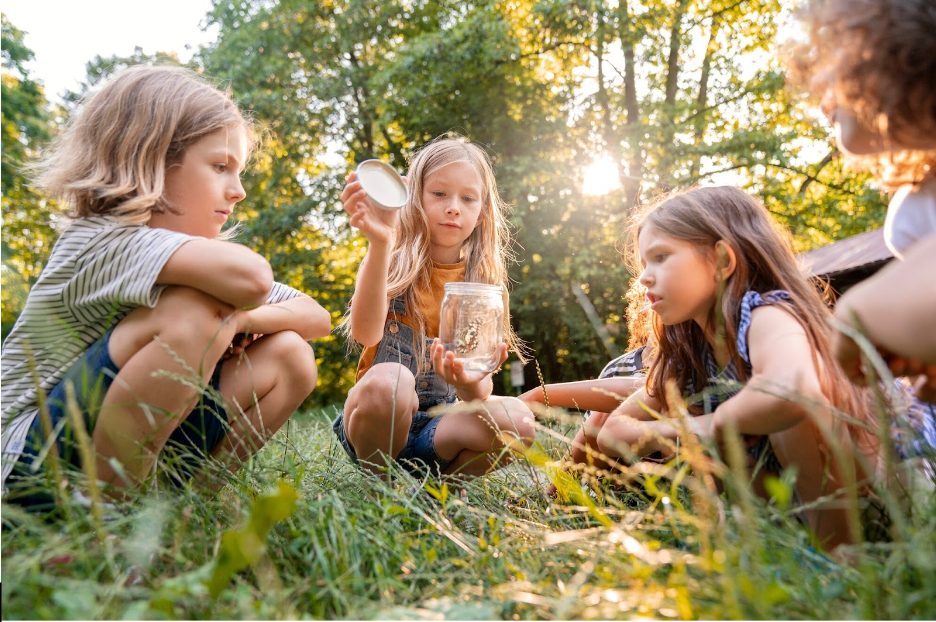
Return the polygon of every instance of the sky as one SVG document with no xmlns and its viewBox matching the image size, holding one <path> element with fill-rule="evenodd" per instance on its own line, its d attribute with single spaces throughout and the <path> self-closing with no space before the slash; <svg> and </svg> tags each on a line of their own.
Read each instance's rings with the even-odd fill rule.
<svg viewBox="0 0 936 622">
<path fill-rule="evenodd" d="M 24 42 L 34 53 L 36 59 L 27 66 L 32 78 L 44 83 L 47 98 L 57 103 L 66 90 L 76 90 L 86 76 L 85 65 L 95 56 L 130 55 L 137 45 L 150 54 L 160 51 L 176 52 L 182 61 L 187 61 L 200 46 L 215 40 L 216 27 L 204 32 L 200 27 L 211 6 L 211 0 L 27 0 L 0 0 L 0 10 L 11 23 L 25 33 Z"/>
</svg>

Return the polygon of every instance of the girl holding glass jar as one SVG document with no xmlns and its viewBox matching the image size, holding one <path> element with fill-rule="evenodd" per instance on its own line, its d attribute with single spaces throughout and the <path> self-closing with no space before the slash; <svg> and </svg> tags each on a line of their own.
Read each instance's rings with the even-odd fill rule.
<svg viewBox="0 0 936 622">
<path fill-rule="evenodd" d="M 382 472 L 391 459 L 412 473 L 432 472 L 477 477 L 510 461 L 510 447 L 526 447 L 534 440 L 534 417 L 527 406 L 517 398 L 492 396 L 492 372 L 506 360 L 509 348 L 523 358 L 519 340 L 510 327 L 506 291 L 509 234 L 504 214 L 506 206 L 498 194 L 490 161 L 482 148 L 463 139 L 442 137 L 427 144 L 414 157 L 405 189 L 407 196 L 401 209 L 388 208 L 394 176 L 363 165 L 348 180 L 341 199 L 351 224 L 368 239 L 368 249 L 360 267 L 344 330 L 362 348 L 355 384 L 332 428 L 351 458 L 373 472 Z M 433 417 L 428 409 L 458 401 L 466 404 Z M 439 339 L 442 315 L 450 322 L 442 329 L 446 343 Z"/>
</svg>

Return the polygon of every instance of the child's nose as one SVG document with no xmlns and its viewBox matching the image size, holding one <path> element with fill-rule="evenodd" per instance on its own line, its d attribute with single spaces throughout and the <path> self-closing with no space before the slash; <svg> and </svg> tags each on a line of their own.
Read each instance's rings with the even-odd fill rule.
<svg viewBox="0 0 936 622">
<path fill-rule="evenodd" d="M 239 178 L 229 189 L 228 196 L 229 200 L 236 202 L 243 200 L 246 196 L 246 192 Z"/>
<path fill-rule="evenodd" d="M 641 273 L 638 280 L 640 284 L 646 287 L 652 284 L 653 279 L 648 268 L 645 268 Z"/>
<path fill-rule="evenodd" d="M 447 207 L 447 212 L 449 213 L 460 214 L 461 208 L 460 203 L 458 198 L 453 198 L 449 203 Z"/>
</svg>

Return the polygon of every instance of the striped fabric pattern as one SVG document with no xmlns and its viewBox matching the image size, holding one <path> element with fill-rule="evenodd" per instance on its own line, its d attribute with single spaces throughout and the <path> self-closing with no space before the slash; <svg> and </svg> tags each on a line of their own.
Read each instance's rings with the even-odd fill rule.
<svg viewBox="0 0 936 622">
<path fill-rule="evenodd" d="M 642 356 L 647 346 L 642 346 L 627 352 L 611 360 L 603 369 L 597 378 L 601 379 L 624 376 L 644 375 L 646 366 Z"/>
<path fill-rule="evenodd" d="M 25 307 L 3 345 L 0 396 L 2 404 L 2 478 L 4 482 L 22 451 L 24 440 L 37 413 L 37 390 L 31 370 L 34 366 L 42 388 L 48 394 L 71 366 L 87 349 L 131 310 L 139 306 L 154 307 L 164 286 L 156 285 L 156 279 L 171 255 L 192 236 L 164 229 L 124 224 L 110 217 L 88 217 L 74 220 L 59 238 L 45 267 L 29 294 Z M 267 302 L 276 303 L 301 295 L 297 290 L 276 283 Z"/>
</svg>

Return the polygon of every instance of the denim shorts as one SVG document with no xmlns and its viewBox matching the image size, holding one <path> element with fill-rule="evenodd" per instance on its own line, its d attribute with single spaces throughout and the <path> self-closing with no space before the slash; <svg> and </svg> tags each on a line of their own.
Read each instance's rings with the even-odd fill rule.
<svg viewBox="0 0 936 622">
<path fill-rule="evenodd" d="M 93 431 L 102 401 L 119 369 L 110 356 L 109 347 L 112 329 L 88 348 L 83 356 L 76 361 L 56 386 L 48 393 L 47 402 L 52 428 L 56 432 L 56 447 L 62 464 L 81 469 L 81 461 L 71 422 L 67 419 L 66 400 L 66 385 L 72 383 L 77 404 L 83 415 L 86 430 Z M 192 476 L 200 463 L 226 435 L 227 416 L 223 405 L 211 396 L 218 395 L 221 365 L 216 365 L 210 380 L 211 390 L 206 391 L 188 417 L 173 431 L 166 445 L 168 453 L 178 457 L 178 463 L 172 471 L 171 479 L 178 484 Z M 42 427 L 41 417 L 37 414 L 32 423 L 26 437 L 23 451 L 7 480 L 6 500 L 35 510 L 50 509 L 53 499 L 49 491 L 37 488 L 32 466 L 47 440 Z"/>
<path fill-rule="evenodd" d="M 438 426 L 441 420 L 441 416 L 431 416 L 425 411 L 420 410 L 415 413 L 411 423 L 406 445 L 395 459 L 405 470 L 414 475 L 421 476 L 427 473 L 442 474 L 452 461 L 444 459 L 437 454 L 434 444 L 434 437 Z M 345 451 L 355 463 L 359 462 L 356 452 L 347 437 L 344 425 L 342 411 L 333 422 L 333 430 Z"/>
</svg>

